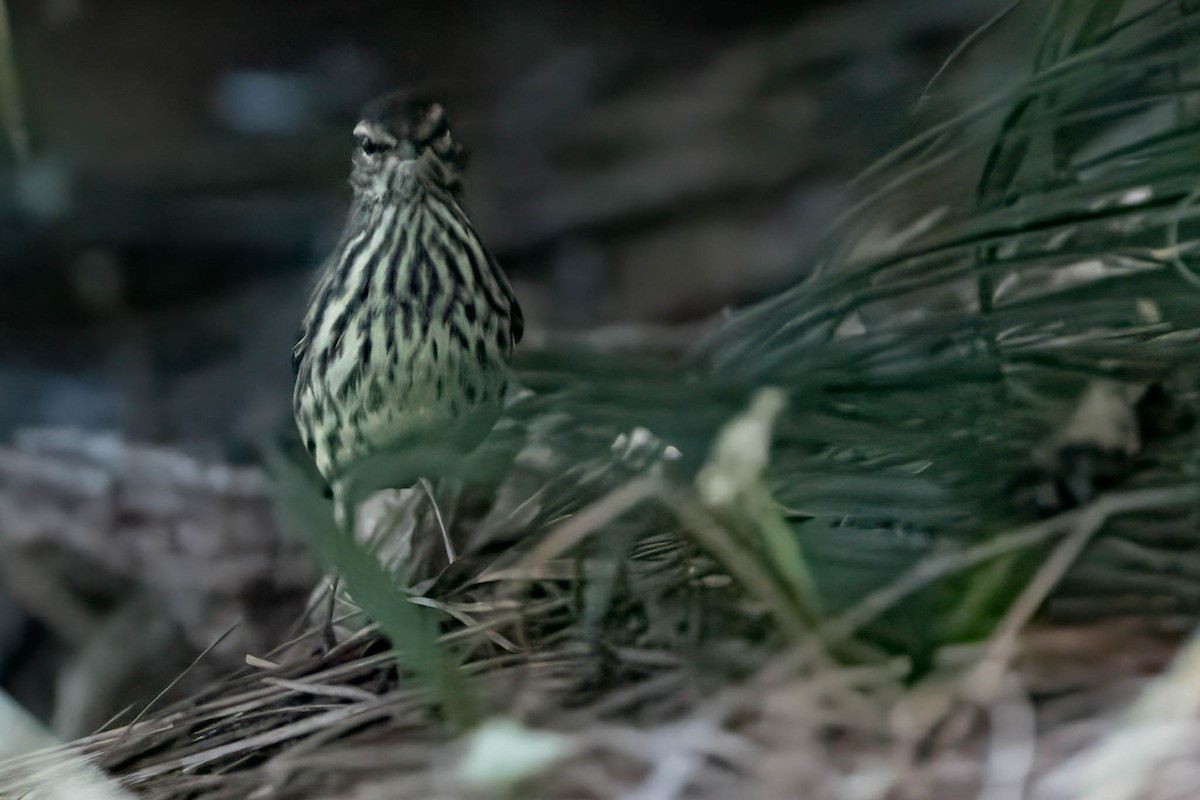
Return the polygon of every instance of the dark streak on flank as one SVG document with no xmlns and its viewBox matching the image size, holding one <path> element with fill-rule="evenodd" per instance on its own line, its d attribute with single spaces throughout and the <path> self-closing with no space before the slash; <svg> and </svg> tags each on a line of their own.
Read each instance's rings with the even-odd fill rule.
<svg viewBox="0 0 1200 800">
<path fill-rule="evenodd" d="M 361 286 L 356 290 L 355 295 L 346 305 L 335 321 L 331 329 L 330 336 L 333 344 L 322 353 L 321 366 L 322 370 L 326 369 L 334 353 L 340 349 L 343 338 L 349 326 L 352 315 L 365 303 L 369 295 L 370 287 L 370 278 L 377 265 L 378 253 L 374 253 L 362 271 L 363 278 Z"/>
<path fill-rule="evenodd" d="M 318 321 L 326 308 L 335 296 L 340 295 L 351 272 L 350 266 L 354 264 L 363 250 L 369 243 L 372 237 L 368 225 L 361 239 L 347 251 L 340 261 L 335 273 L 336 279 L 327 281 L 319 299 L 314 305 L 319 311 L 316 317 Z"/>
<path fill-rule="evenodd" d="M 376 411 L 383 407 L 385 401 L 383 391 L 378 379 L 371 382 L 368 392 L 368 397 L 367 406 L 372 411 Z"/>
<path fill-rule="evenodd" d="M 505 297 L 507 304 L 507 310 L 501 313 L 502 318 L 509 322 L 514 341 L 519 342 L 522 338 L 524 331 L 524 320 L 522 310 L 505 277 L 503 271 L 490 252 L 484 252 L 488 260 L 488 265 L 498 286 Z"/>
<path fill-rule="evenodd" d="M 461 241 L 449 228 L 443 228 L 443 237 L 435 242 L 435 246 L 445 263 L 450 274 L 449 278 L 456 288 L 470 285 L 473 277 L 467 273 L 467 266 L 462 263 L 463 259 L 457 258 L 447 242 L 448 239 L 454 239 L 461 244 Z"/>
<path fill-rule="evenodd" d="M 412 336 L 411 327 L 413 320 L 413 316 L 411 304 L 405 300 L 400 300 L 397 305 L 400 313 L 400 324 L 403 330 L 401 335 L 406 338 Z M 398 360 L 400 350 L 398 347 L 394 352 Z"/>
<path fill-rule="evenodd" d="M 406 260 L 405 256 L 409 245 L 407 229 L 401 228 L 397 241 L 397 245 L 391 253 L 384 284 L 387 297 L 396 297 L 400 270 Z"/>
<path fill-rule="evenodd" d="M 359 360 L 361 365 L 365 366 L 370 363 L 373 346 L 373 338 L 369 335 L 363 335 L 359 350 Z"/>
<path fill-rule="evenodd" d="M 369 305 L 359 320 L 358 327 L 358 332 L 365 337 L 369 337 L 371 327 L 375 317 L 375 308 Z"/>
<path fill-rule="evenodd" d="M 470 344 L 468 338 L 456 322 L 449 327 L 449 332 L 451 337 L 460 348 L 465 352 L 470 352 Z"/>
<path fill-rule="evenodd" d="M 446 247 L 452 245 L 460 253 L 464 254 L 471 271 L 471 279 L 474 283 L 473 289 L 477 292 L 481 292 L 497 313 L 504 314 L 504 309 L 499 300 L 494 294 L 492 285 L 484 271 L 484 265 L 480 263 L 476 250 L 484 254 L 484 258 L 487 258 L 486 252 L 474 231 L 465 221 L 460 221 L 466 237 L 460 236 L 456 230 L 448 226 L 443 229 L 449 242 L 441 246 Z"/>
<path fill-rule="evenodd" d="M 426 263 L 429 268 L 426 273 L 425 288 L 425 294 L 423 298 L 423 303 L 428 307 L 430 314 L 441 292 L 441 281 L 439 275 L 439 270 L 433 258 L 429 257 Z"/>
</svg>

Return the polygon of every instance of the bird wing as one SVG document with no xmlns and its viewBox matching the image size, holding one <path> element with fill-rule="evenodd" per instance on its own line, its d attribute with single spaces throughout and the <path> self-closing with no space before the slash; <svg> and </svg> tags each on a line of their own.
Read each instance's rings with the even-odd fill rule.
<svg viewBox="0 0 1200 800">
<path fill-rule="evenodd" d="M 524 331 L 524 322 L 523 313 L 518 300 L 504 271 L 499 265 L 493 255 L 485 248 L 489 265 L 503 294 L 510 313 L 510 323 L 514 344 L 521 342 Z"/>
<path fill-rule="evenodd" d="M 298 377 L 301 364 L 307 350 L 308 342 L 307 330 L 302 329 L 297 342 L 292 349 L 292 369 L 294 377 Z"/>
</svg>

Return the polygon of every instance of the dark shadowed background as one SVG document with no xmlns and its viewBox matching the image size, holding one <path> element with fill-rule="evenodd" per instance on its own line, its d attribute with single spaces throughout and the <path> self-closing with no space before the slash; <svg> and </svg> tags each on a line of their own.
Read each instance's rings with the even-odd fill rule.
<svg viewBox="0 0 1200 800">
<path fill-rule="evenodd" d="M 154 0 L 12 2 L 12 25 L 34 156 L 21 173 L 5 170 L 0 212 L 0 432 L 22 425 L 84 425 L 195 447 L 242 445 L 266 429 L 288 426 L 289 354 L 311 273 L 339 232 L 354 112 L 373 94 L 397 86 L 423 86 L 444 99 L 460 137 L 474 153 L 466 197 L 473 220 L 514 280 L 534 331 L 620 322 L 691 320 L 761 296 L 801 276 L 845 182 L 898 137 L 927 79 L 963 37 L 999 8 L 997 0 L 713 3 L 586 3 L 246 2 L 165 3 Z M 993 40 L 984 53 L 970 53 L 938 93 L 957 104 L 1013 66 Z"/>
</svg>

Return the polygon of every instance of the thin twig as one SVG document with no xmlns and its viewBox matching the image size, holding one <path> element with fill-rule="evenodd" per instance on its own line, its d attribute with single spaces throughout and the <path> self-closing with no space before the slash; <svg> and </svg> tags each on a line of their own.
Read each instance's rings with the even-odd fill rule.
<svg viewBox="0 0 1200 800">
<path fill-rule="evenodd" d="M 993 632 L 984 655 L 964 682 L 964 691 L 967 698 L 981 704 L 990 704 L 1003 683 L 1005 675 L 1018 648 L 1018 636 L 1041 606 L 1047 597 L 1078 558 L 1084 548 L 1107 521 L 1110 511 L 1097 503 L 1080 516 L 1067 537 L 1057 545 L 1049 558 L 1044 562 L 1007 612 L 1001 622 Z"/>
<path fill-rule="evenodd" d="M 769 605 L 774 615 L 792 639 L 811 638 L 813 631 L 811 624 L 803 615 L 797 603 L 781 589 L 779 583 L 761 564 L 732 542 L 730 533 L 703 510 L 699 499 L 663 485 L 658 496 L 696 538 L 699 544 L 715 556 L 743 585 Z M 819 649 L 819 643 L 814 641 L 811 646 Z"/>
<path fill-rule="evenodd" d="M 549 534 L 528 554 L 512 567 L 509 571 L 536 573 L 549 561 L 577 546 L 590 535 L 650 497 L 656 494 L 661 482 L 657 477 L 649 476 L 636 478 L 619 487 L 568 518 Z"/>
<path fill-rule="evenodd" d="M 1008 673 L 1004 680 L 1004 691 L 988 708 L 991 733 L 985 763 L 980 800 L 1022 800 L 1027 797 L 1029 779 L 1033 773 L 1037 756 L 1037 715 L 1024 685 L 1014 673 Z"/>
<path fill-rule="evenodd" d="M 440 530 L 448 563 L 453 564 L 457 559 L 455 549 L 432 487 L 428 479 L 420 478 L 418 482 L 429 499 L 435 518 Z"/>
<path fill-rule="evenodd" d="M 933 86 L 948 69 L 956 61 L 972 46 L 1020 5 L 1023 0 L 1013 0 L 1007 5 L 965 37 L 946 58 L 926 84 L 913 110 L 918 110 L 930 97 L 930 93 Z"/>
<path fill-rule="evenodd" d="M 294 680 L 271 677 L 263 677 L 262 682 L 272 686 L 277 686 L 297 693 L 331 697 L 358 702 L 371 702 L 377 699 L 376 695 L 368 691 L 355 686 L 343 685 L 334 685 L 301 680 Z"/>
<path fill-rule="evenodd" d="M 340 708 L 310 717 L 266 731 L 262 733 L 166 762 L 144 768 L 128 776 L 129 780 L 136 781 L 178 770 L 188 770 L 233 755 L 261 750 L 350 719 L 355 719 L 361 723 L 390 713 L 389 707 L 392 703 L 382 702 L 365 708 L 361 704 Z"/>
<path fill-rule="evenodd" d="M 240 619 L 231 625 L 207 647 L 191 661 L 187 667 L 183 670 L 147 704 L 141 710 L 124 728 L 115 745 L 120 745 L 137 724 L 159 700 L 169 692 L 203 659 L 235 630 L 241 623 Z"/>
</svg>

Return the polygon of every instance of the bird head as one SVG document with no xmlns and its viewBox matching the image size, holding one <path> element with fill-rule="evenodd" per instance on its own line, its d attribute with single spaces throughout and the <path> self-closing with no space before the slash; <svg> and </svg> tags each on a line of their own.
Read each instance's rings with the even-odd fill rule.
<svg viewBox="0 0 1200 800">
<path fill-rule="evenodd" d="M 461 190 L 462 173 L 466 166 L 467 154 L 453 136 L 442 104 L 430 99 L 403 92 L 396 92 L 379 98 L 368 105 L 354 130 L 356 142 L 353 158 L 352 184 L 357 193 L 373 199 L 381 199 L 395 193 L 401 193 L 417 179 L 429 181 L 455 194 Z"/>
</svg>

